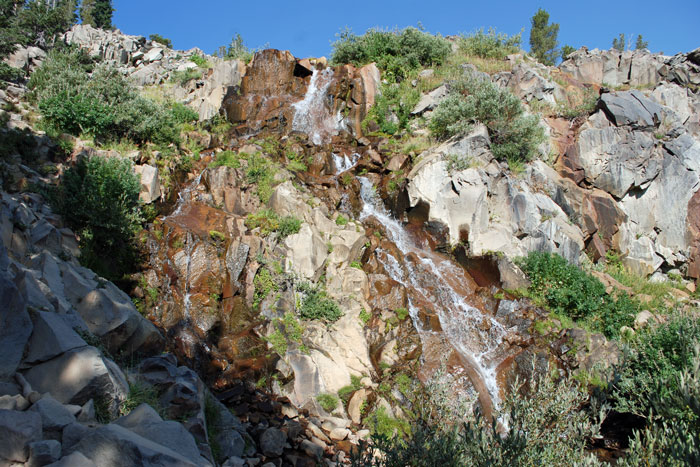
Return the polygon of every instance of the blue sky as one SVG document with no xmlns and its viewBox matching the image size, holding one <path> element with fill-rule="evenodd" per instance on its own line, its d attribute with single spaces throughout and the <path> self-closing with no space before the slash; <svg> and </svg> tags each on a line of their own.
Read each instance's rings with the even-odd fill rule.
<svg viewBox="0 0 700 467">
<path fill-rule="evenodd" d="M 514 34 L 523 29 L 523 47 L 528 48 L 530 19 L 540 6 L 550 13 L 550 22 L 560 23 L 559 44 L 609 49 L 613 38 L 622 32 L 629 36 L 642 34 L 652 51 L 670 54 L 689 51 L 700 46 L 700 0 L 685 0 L 672 2 L 607 0 L 530 2 L 524 1 L 410 0 L 396 1 L 367 0 L 333 1 L 289 0 L 247 1 L 113 0 L 115 11 L 113 24 L 127 34 L 146 35 L 158 33 L 172 40 L 175 48 L 185 50 L 196 46 L 211 54 L 221 45 L 228 44 L 235 33 L 240 33 L 246 45 L 253 48 L 265 45 L 275 48 L 290 50 L 297 57 L 329 55 L 335 35 L 347 25 L 357 34 L 376 26 L 387 28 L 414 26 L 420 21 L 427 31 L 447 35 L 473 31 L 479 28 L 493 26 L 500 32 Z"/>
</svg>

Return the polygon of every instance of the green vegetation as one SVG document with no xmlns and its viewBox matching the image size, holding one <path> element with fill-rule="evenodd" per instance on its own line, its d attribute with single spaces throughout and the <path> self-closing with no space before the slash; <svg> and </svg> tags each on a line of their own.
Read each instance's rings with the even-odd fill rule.
<svg viewBox="0 0 700 467">
<path fill-rule="evenodd" d="M 696 431 L 700 433 L 700 422 L 698 407 L 689 406 L 677 400 L 682 393 L 681 387 L 684 382 L 684 372 L 695 370 L 694 366 L 697 362 L 697 347 L 700 340 L 700 322 L 697 317 L 676 313 L 665 323 L 647 327 L 633 336 L 629 343 L 629 350 L 618 374 L 613 382 L 612 396 L 616 410 L 646 417 L 653 411 L 653 419 L 660 417 L 667 420 L 682 420 L 694 426 Z"/>
<path fill-rule="evenodd" d="M 347 403 L 354 392 L 362 388 L 361 379 L 358 375 L 351 375 L 351 384 L 343 387 L 338 391 L 338 395 L 343 402 Z"/>
<path fill-rule="evenodd" d="M 522 32 L 509 37 L 506 33 L 496 33 L 495 28 L 490 28 L 486 34 L 482 28 L 475 32 L 468 35 L 461 35 L 458 42 L 459 51 L 469 56 L 492 59 L 504 60 L 508 55 L 520 52 L 521 38 Z"/>
<path fill-rule="evenodd" d="M 648 49 L 648 41 L 643 40 L 643 39 L 642 34 L 638 35 L 635 44 L 635 50 L 639 50 Z"/>
<path fill-rule="evenodd" d="M 564 45 L 561 49 L 561 60 L 564 61 L 568 59 L 569 55 L 570 55 L 577 50 L 573 47 L 569 45 Z"/>
<path fill-rule="evenodd" d="M 350 63 L 360 66 L 373 62 L 383 71 L 382 76 L 390 81 L 397 82 L 407 77 L 411 71 L 417 70 L 422 66 L 438 65 L 443 63 L 450 52 L 450 43 L 440 36 L 435 36 L 413 27 L 409 27 L 402 30 L 397 29 L 384 31 L 379 29 L 370 29 L 360 36 L 356 35 L 348 28 L 339 34 L 338 40 L 333 43 L 332 64 L 343 64 Z"/>
<path fill-rule="evenodd" d="M 449 95 L 435 110 L 429 125 L 430 129 L 435 136 L 443 139 L 454 135 L 468 132 L 477 121 L 486 124 L 492 143 L 491 150 L 498 160 L 512 160 L 529 161 L 537 155 L 537 145 L 543 141 L 544 134 L 536 116 L 526 116 L 521 101 L 507 90 L 499 88 L 490 81 L 472 77 L 467 77 L 454 82 Z"/>
<path fill-rule="evenodd" d="M 210 238 L 216 242 L 224 242 L 226 238 L 225 234 L 219 231 L 214 230 L 210 230 L 209 233 Z"/>
<path fill-rule="evenodd" d="M 112 25 L 111 21 L 114 10 L 111 0 L 82 0 L 80 8 L 80 16 L 83 24 L 88 24 L 96 28 L 105 29 L 112 29 Z"/>
<path fill-rule="evenodd" d="M 270 293 L 279 291 L 279 286 L 273 275 L 269 269 L 265 267 L 259 269 L 253 281 L 255 286 L 253 307 L 257 308 Z"/>
<path fill-rule="evenodd" d="M 197 53 L 195 53 L 189 57 L 190 61 L 191 61 L 201 68 L 208 68 L 211 66 L 207 59 Z"/>
<path fill-rule="evenodd" d="M 76 22 L 75 5 L 75 0 L 58 0 L 54 2 L 49 2 L 42 0 L 0 0 L 0 60 L 15 51 L 15 44 L 25 45 L 44 46 L 53 43 L 58 36 L 68 30 Z"/>
<path fill-rule="evenodd" d="M 359 314 L 359 318 L 363 325 L 367 325 L 371 319 L 372 315 L 368 311 L 363 308 L 360 312 Z"/>
<path fill-rule="evenodd" d="M 162 415 L 162 409 L 160 405 L 158 392 L 156 388 L 150 384 L 139 382 L 129 384 L 129 394 L 127 399 L 122 402 L 119 408 L 119 415 L 123 416 L 127 415 L 141 404 L 146 403 Z"/>
<path fill-rule="evenodd" d="M 170 80 L 180 85 L 181 86 L 185 86 L 188 82 L 192 80 L 196 80 L 201 78 L 203 74 L 203 70 L 196 68 L 191 68 L 180 71 L 176 71 L 172 72 L 170 76 Z"/>
<path fill-rule="evenodd" d="M 556 61 L 560 54 L 557 48 L 558 44 L 557 39 L 560 24 L 556 23 L 549 24 L 549 13 L 540 8 L 531 19 L 530 47 L 532 53 L 538 61 L 546 65 L 554 66 Z"/>
<path fill-rule="evenodd" d="M 424 389 L 424 399 L 413 403 L 418 412 L 412 421 L 393 420 L 384 412 L 371 414 L 376 427 L 372 430 L 372 447 L 378 449 L 381 455 L 376 457 L 364 442 L 352 459 L 352 466 L 433 466 L 544 465 L 551 466 L 596 465 L 593 456 L 585 451 L 588 438 L 598 433 L 600 420 L 581 409 L 590 399 L 588 393 L 574 379 L 559 379 L 551 374 L 533 377 L 526 392 L 517 381 L 503 403 L 503 413 L 508 414 L 509 424 L 500 431 L 495 420 L 487 420 L 465 406 L 454 401 L 454 394 L 450 385 L 431 382 Z M 454 414 L 465 414 L 462 420 Z"/>
<path fill-rule="evenodd" d="M 556 254 L 537 252 L 531 252 L 526 258 L 522 258 L 517 262 L 530 279 L 531 284 L 528 290 L 530 296 L 556 314 L 574 319 L 596 331 L 601 332 L 610 338 L 618 338 L 621 326 L 632 326 L 635 316 L 640 310 L 639 304 L 625 293 L 620 291 L 614 296 L 606 293 L 604 285 L 596 278 L 575 266 L 568 264 L 564 258 Z"/>
<path fill-rule="evenodd" d="M 260 228 L 261 234 L 266 236 L 274 232 L 278 233 L 281 239 L 283 239 L 290 235 L 298 233 L 300 229 L 302 221 L 292 216 L 281 217 L 271 209 L 264 209 L 248 215 L 245 222 L 246 226 L 251 229 Z"/>
<path fill-rule="evenodd" d="M 327 412 L 331 413 L 337 408 L 339 400 L 335 395 L 329 394 L 319 394 L 316 398 L 320 406 Z"/>
<path fill-rule="evenodd" d="M 218 408 L 211 395 L 207 394 L 205 401 L 205 405 L 204 410 L 207 434 L 209 443 L 214 459 L 217 463 L 221 463 L 223 460 L 222 458 L 221 447 L 216 437 L 219 435 L 219 426 L 221 423 L 221 415 L 219 412 Z"/>
<path fill-rule="evenodd" d="M 173 48 L 172 41 L 168 38 L 163 37 L 159 34 L 152 34 L 149 36 L 149 40 L 152 41 L 156 42 L 168 48 Z"/>
<path fill-rule="evenodd" d="M 406 320 L 409 315 L 409 313 L 407 309 L 402 307 L 395 310 L 395 313 L 400 322 Z"/>
<path fill-rule="evenodd" d="M 350 263 L 350 267 L 352 267 L 358 269 L 362 269 L 362 263 L 359 261 L 353 261 Z"/>
<path fill-rule="evenodd" d="M 134 235 L 140 226 L 141 218 L 139 203 L 140 179 L 134 174 L 131 162 L 125 159 L 92 157 L 80 159 L 76 165 L 66 171 L 60 185 L 47 194 L 53 208 L 80 237 L 81 263 L 106 278 L 112 280 L 120 279 L 126 273 L 132 271 L 137 254 L 134 244 Z"/>
<path fill-rule="evenodd" d="M 226 150 L 216 154 L 215 159 L 208 166 L 214 168 L 223 166 L 227 167 L 236 168 L 241 168 L 241 159 L 240 155 L 230 150 Z"/>
<path fill-rule="evenodd" d="M 28 85 L 43 117 L 42 123 L 51 130 L 61 133 L 67 133 L 78 136 L 84 133 L 99 142 L 118 141 L 124 138 L 137 143 L 151 142 L 164 145 L 179 142 L 179 123 L 193 114 L 184 114 L 181 107 L 162 104 L 140 96 L 136 90 L 117 69 L 103 64 L 95 65 L 85 51 L 71 48 L 56 48 L 49 53 L 48 57 L 39 69 L 33 73 Z"/>
<path fill-rule="evenodd" d="M 275 321 L 276 330 L 264 339 L 272 346 L 273 351 L 283 358 L 286 353 L 290 341 L 301 345 L 304 328 L 293 313 L 287 312 L 282 318 Z"/>
<path fill-rule="evenodd" d="M 319 320 L 329 322 L 336 322 L 343 314 L 337 303 L 327 296 L 327 293 L 319 286 L 315 287 L 307 283 L 303 283 L 298 286 L 297 290 L 303 295 L 299 309 L 300 315 L 303 319 Z"/>
<path fill-rule="evenodd" d="M 625 33 L 620 33 L 618 38 L 613 38 L 612 44 L 612 48 L 620 52 L 624 51 L 626 47 Z"/>
<path fill-rule="evenodd" d="M 340 226 L 344 226 L 348 224 L 349 221 L 347 217 L 346 217 L 341 214 L 339 214 L 335 221 L 336 225 Z"/>
<path fill-rule="evenodd" d="M 232 39 L 228 47 L 222 45 L 217 52 L 217 56 L 229 60 L 237 59 L 242 61 L 247 64 L 252 60 L 255 51 L 245 46 L 241 35 L 237 33 Z"/>
<path fill-rule="evenodd" d="M 365 129 L 369 128 L 370 122 L 374 122 L 379 128 L 380 132 L 387 134 L 394 134 L 403 129 L 407 129 L 410 121 L 412 111 L 420 100 L 421 94 L 420 90 L 412 86 L 409 80 L 404 80 L 398 83 L 391 83 L 381 86 L 381 94 L 376 97 L 375 105 L 370 110 L 362 125 Z"/>
</svg>

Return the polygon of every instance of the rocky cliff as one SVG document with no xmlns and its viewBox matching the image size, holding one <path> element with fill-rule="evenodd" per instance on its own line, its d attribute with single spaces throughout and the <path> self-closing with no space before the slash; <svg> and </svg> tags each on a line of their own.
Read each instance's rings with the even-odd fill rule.
<svg viewBox="0 0 700 467">
<path fill-rule="evenodd" d="M 427 124 L 450 91 L 450 80 L 421 87 L 434 78 L 434 70 L 423 70 L 412 86 L 425 91 L 412 112 L 411 132 L 391 136 L 377 131 L 367 119 L 384 86 L 377 66 L 330 66 L 324 58 L 301 59 L 284 50 L 260 50 L 248 64 L 208 56 L 197 50 L 178 52 L 138 37 L 76 25 L 62 39 L 115 66 L 145 92 L 182 102 L 196 111 L 202 124 L 184 132 L 184 144 L 167 150 L 144 145 L 125 154 L 78 139 L 69 157 L 62 156 L 58 143 L 35 131 L 24 85 L 16 83 L 0 93 L 8 111 L 7 134 L 24 128 L 31 143 L 32 163 L 21 153 L 4 155 L 0 234 L 0 280 L 6 305 L 0 316 L 0 465 L 340 465 L 377 420 L 401 420 L 410 406 L 408 386 L 415 380 L 427 381 L 443 370 L 454 392 L 476 400 L 488 417 L 496 413 L 510 383 L 552 363 L 565 372 L 590 372 L 619 364 L 619 345 L 603 336 L 559 321 L 515 292 L 529 286 L 515 259 L 534 251 L 553 252 L 584 268 L 617 254 L 626 268 L 641 278 L 677 283 L 667 304 L 695 310 L 694 281 L 700 277 L 700 194 L 700 51 L 669 57 L 647 53 L 579 50 L 558 67 L 546 67 L 522 55 L 509 56 L 491 76 L 467 64 L 460 71 L 512 91 L 537 118 L 546 135 L 537 159 L 518 167 L 495 157 L 488 127 L 477 123 L 465 134 L 440 142 L 429 137 Z M 157 208 L 138 236 L 143 262 L 121 289 L 80 265 L 77 237 L 30 187 L 57 183 L 63 170 L 81 157 L 130 157 L 141 180 L 141 200 Z M 43 50 L 20 49 L 8 60 L 31 72 L 47 57 Z M 610 293 L 626 288 L 605 273 L 595 271 Z M 632 319 L 637 330 L 654 317 L 646 310 Z"/>
</svg>

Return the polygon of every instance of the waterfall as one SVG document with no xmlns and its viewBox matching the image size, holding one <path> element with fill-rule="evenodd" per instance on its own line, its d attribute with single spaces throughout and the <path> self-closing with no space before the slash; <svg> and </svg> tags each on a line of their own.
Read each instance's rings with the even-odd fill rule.
<svg viewBox="0 0 700 467">
<path fill-rule="evenodd" d="M 360 157 L 359 153 L 354 153 L 350 156 L 344 155 L 342 157 L 334 153 L 332 153 L 333 159 L 336 170 L 335 174 L 338 175 L 354 167 L 357 163 Z"/>
<path fill-rule="evenodd" d="M 314 69 L 305 97 L 300 101 L 292 104 L 295 110 L 292 126 L 292 130 L 302 132 L 308 135 L 314 144 L 319 145 L 329 142 L 332 135 L 337 134 L 342 127 L 342 117 L 339 113 L 333 116 L 326 103 L 328 96 L 327 92 L 333 77 L 333 71 L 330 67 L 320 71 Z"/>
<path fill-rule="evenodd" d="M 437 314 L 443 334 L 458 353 L 475 387 L 482 397 L 484 388 L 479 388 L 481 382 L 488 392 L 491 401 L 482 399 L 482 406 L 486 403 L 499 406 L 499 389 L 496 377 L 496 369 L 500 359 L 495 354 L 502 341 L 506 330 L 500 322 L 466 302 L 463 272 L 460 267 L 417 244 L 401 224 L 388 213 L 369 180 L 360 176 L 363 207 L 360 217 L 363 221 L 373 217 L 384 227 L 387 238 L 396 245 L 404 258 L 397 258 L 384 249 L 377 250 L 377 256 L 391 278 L 405 286 L 423 306 L 431 306 Z M 434 331 L 426 330 L 418 314 L 420 310 L 414 300 L 409 300 L 409 313 L 416 329 L 424 342 Z"/>
</svg>

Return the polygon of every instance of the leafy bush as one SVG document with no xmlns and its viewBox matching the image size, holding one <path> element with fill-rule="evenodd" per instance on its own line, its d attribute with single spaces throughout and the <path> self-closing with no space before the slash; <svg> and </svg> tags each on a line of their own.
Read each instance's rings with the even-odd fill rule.
<svg viewBox="0 0 700 467">
<path fill-rule="evenodd" d="M 0 0 L 0 59 L 13 52 L 16 44 L 45 46 L 54 42 L 56 37 L 69 29 L 76 22 L 75 7 L 75 2 L 71 0 L 59 0 L 55 2 L 48 2 L 41 0 Z M 51 3 L 56 3 L 52 7 Z"/>
<path fill-rule="evenodd" d="M 431 382 L 424 389 L 428 402 L 413 405 L 419 412 L 403 436 L 394 436 L 387 430 L 375 430 L 372 436 L 372 446 L 382 454 L 377 456 L 363 442 L 352 460 L 352 466 L 401 466 L 430 467 L 438 465 L 451 466 L 496 466 L 515 465 L 519 466 L 544 465 L 551 466 L 596 465 L 595 459 L 585 451 L 587 439 L 597 434 L 600 424 L 597 416 L 591 418 L 582 408 L 590 399 L 586 391 L 571 379 L 557 379 L 551 374 L 533 377 L 526 393 L 516 382 L 503 404 L 503 412 L 508 418 L 508 423 L 500 433 L 496 420 L 486 420 L 468 407 L 450 402 L 454 399 L 454 390 L 446 384 Z M 456 414 L 465 414 L 462 421 Z"/>
<path fill-rule="evenodd" d="M 66 171 L 60 185 L 48 195 L 53 208 L 80 237 L 81 255 L 81 263 L 106 278 L 116 280 L 132 270 L 137 254 L 133 241 L 134 235 L 140 226 L 141 218 L 139 203 L 140 179 L 134 174 L 131 162 L 127 159 L 93 157 L 80 159 L 75 166 Z"/>
<path fill-rule="evenodd" d="M 461 35 L 458 41 L 459 51 L 469 56 L 475 56 L 483 58 L 500 59 L 505 59 L 508 55 L 520 52 L 521 38 L 522 32 L 509 37 L 506 33 L 496 33 L 495 29 L 490 27 L 487 33 L 484 33 L 483 28 L 467 36 Z"/>
<path fill-rule="evenodd" d="M 360 36 L 353 34 L 349 28 L 339 34 L 339 39 L 333 43 L 332 62 L 339 65 L 350 63 L 360 66 L 373 62 L 384 72 L 384 76 L 393 81 L 399 81 L 407 76 L 410 71 L 415 70 L 423 66 L 439 65 L 444 62 L 451 50 L 450 42 L 440 36 L 434 36 L 413 27 L 409 27 L 402 30 L 397 29 L 386 31 L 375 29 L 370 29 Z"/>
<path fill-rule="evenodd" d="M 53 131 L 69 133 L 77 136 L 85 132 L 99 141 L 118 141 L 123 138 L 139 143 L 149 142 L 163 144 L 179 142 L 179 122 L 192 116 L 183 111 L 181 106 L 171 107 L 140 96 L 136 90 L 117 69 L 103 64 L 95 66 L 85 52 L 71 48 L 54 49 L 40 68 L 32 76 L 28 84 L 44 118 L 43 123 Z"/>
<path fill-rule="evenodd" d="M 234 168 L 241 168 L 240 156 L 232 151 L 226 150 L 216 154 L 215 159 L 208 166 L 214 168 L 224 166 Z"/>
<path fill-rule="evenodd" d="M 168 48 L 172 48 L 173 46 L 172 41 L 168 38 L 163 37 L 159 34 L 152 34 L 149 36 L 149 40 L 154 41 Z"/>
<path fill-rule="evenodd" d="M 533 159 L 537 152 L 537 147 L 544 139 L 544 134 L 536 116 L 526 116 L 520 100 L 508 91 L 497 86 L 490 81 L 474 77 L 468 77 L 453 82 L 450 87 L 450 94 L 435 110 L 429 125 L 432 132 L 437 138 L 446 138 L 454 135 L 468 132 L 474 122 L 480 122 L 487 126 L 492 143 L 492 152 L 498 160 L 512 159 L 526 161 Z"/>
<path fill-rule="evenodd" d="M 366 129 L 369 122 L 373 121 L 378 125 L 381 132 L 388 134 L 396 134 L 399 130 L 408 128 L 412 110 L 413 110 L 420 99 L 421 95 L 420 91 L 412 86 L 407 80 L 401 82 L 381 86 L 381 93 L 376 98 L 374 107 L 372 106 L 363 124 Z"/>
<path fill-rule="evenodd" d="M 189 59 L 199 67 L 202 68 L 209 68 L 210 64 L 206 58 L 202 56 L 197 53 L 191 55 Z"/>
<path fill-rule="evenodd" d="M 18 81 L 24 77 L 24 72 L 21 70 L 10 66 L 4 62 L 0 61 L 0 81 L 11 81 L 15 82 Z"/>
<path fill-rule="evenodd" d="M 298 286 L 298 291 L 303 294 L 299 311 L 302 318 L 306 319 L 319 320 L 327 322 L 336 322 L 343 314 L 337 303 L 327 296 L 327 292 L 319 287 L 314 287 L 307 283 L 303 283 Z"/>
<path fill-rule="evenodd" d="M 266 236 L 274 232 L 278 232 L 281 239 L 283 239 L 290 235 L 298 233 L 301 226 L 301 220 L 292 216 L 287 216 L 281 217 L 271 209 L 264 209 L 254 213 L 252 213 L 247 216 L 245 223 L 249 228 L 254 229 L 259 227 L 262 235 Z"/>
<path fill-rule="evenodd" d="M 256 307 L 268 296 L 270 292 L 279 290 L 279 286 L 270 270 L 266 268 L 260 268 L 254 278 L 254 286 L 255 286 L 253 307 Z"/>
<path fill-rule="evenodd" d="M 339 400 L 335 395 L 329 394 L 319 394 L 316 398 L 319 404 L 325 411 L 330 413 L 337 407 Z"/>
<path fill-rule="evenodd" d="M 631 326 L 639 309 L 639 304 L 621 291 L 615 297 L 606 293 L 604 285 L 595 277 L 570 264 L 564 258 L 554 253 L 532 252 L 525 258 L 519 259 L 518 264 L 530 279 L 529 293 L 535 298 L 540 300 L 553 312 L 588 324 L 592 329 L 603 333 L 608 337 L 618 337 L 621 326 Z"/>
<path fill-rule="evenodd" d="M 172 72 L 170 76 L 170 80 L 173 81 L 181 86 L 185 86 L 188 82 L 192 80 L 196 80 L 202 78 L 203 70 L 194 68 L 192 69 L 187 69 L 180 71 L 176 71 Z"/>
<path fill-rule="evenodd" d="M 690 424 L 694 424 L 700 432 L 700 419 L 695 409 L 682 401 L 675 401 L 682 383 L 682 376 L 685 371 L 692 370 L 696 360 L 696 347 L 700 341 L 700 322 L 697 317 L 681 314 L 674 314 L 667 322 L 647 328 L 637 333 L 632 339 L 625 359 L 613 383 L 612 396 L 617 410 L 621 412 L 629 412 L 645 417 L 653 409 L 654 414 L 668 419 L 684 420 Z"/>
<path fill-rule="evenodd" d="M 657 420 L 652 418 L 652 423 L 644 429 L 635 432 L 630 442 L 629 454 L 619 464 L 624 466 L 651 465 L 677 466 L 700 465 L 700 356 L 696 338 L 696 345 L 692 361 L 684 362 L 685 370 L 670 373 L 663 369 L 657 374 L 650 374 L 643 368 L 642 394 L 631 394 L 642 403 L 650 401 L 656 415 L 661 417 Z M 655 379 L 652 389 L 656 390 L 650 394 L 645 390 L 650 388 L 646 381 L 650 377 Z M 642 399 L 646 395 L 650 396 L 648 401 Z M 683 317 L 678 316 L 674 318 L 682 321 Z M 698 327 L 695 322 L 692 327 Z M 681 414 L 677 418 L 674 414 Z M 684 348 L 681 352 L 686 353 Z M 669 380 L 672 384 L 668 385 Z"/>
</svg>

